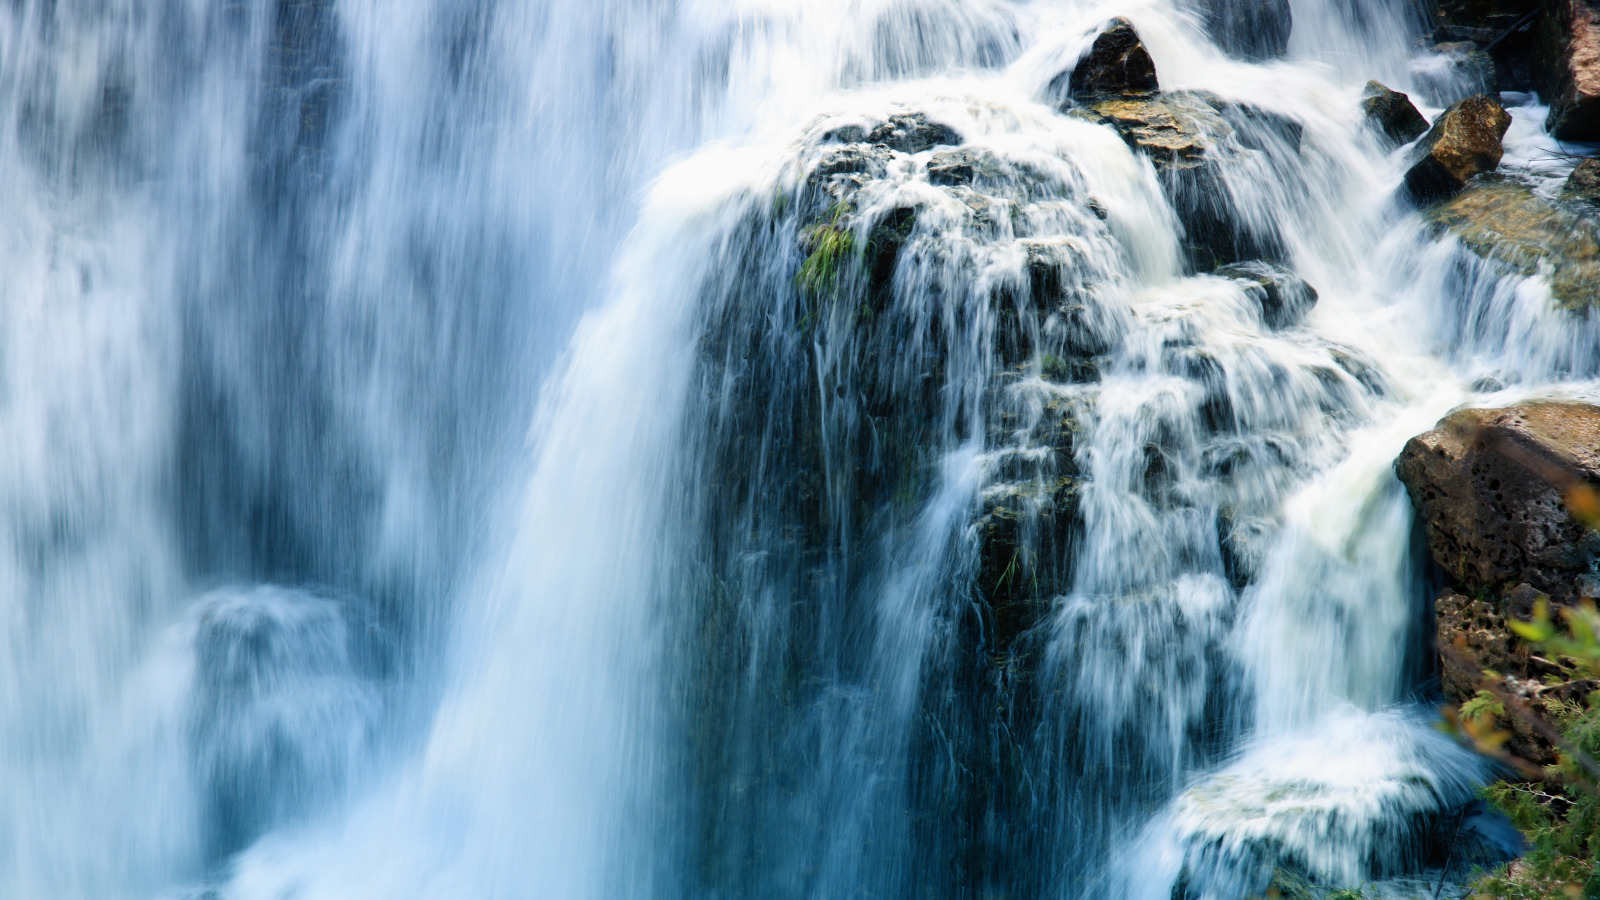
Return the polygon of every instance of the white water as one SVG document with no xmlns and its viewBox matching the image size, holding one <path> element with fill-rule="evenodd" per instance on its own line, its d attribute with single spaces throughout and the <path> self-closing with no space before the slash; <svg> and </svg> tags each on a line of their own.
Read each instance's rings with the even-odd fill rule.
<svg viewBox="0 0 1600 900">
<path fill-rule="evenodd" d="M 1181 878 L 1191 895 L 1231 900 L 1284 861 L 1331 887 L 1425 869 L 1428 832 L 1469 798 L 1478 764 L 1430 729 L 1422 676 L 1428 599 L 1391 462 L 1405 440 L 1460 403 L 1595 393 L 1597 324 L 1564 319 L 1539 280 L 1508 279 L 1425 231 L 1394 193 L 1403 165 L 1361 129 L 1357 95 L 1368 77 L 1412 89 L 1417 14 L 1397 3 L 1297 2 L 1288 60 L 1255 65 L 1224 59 L 1172 2 L 1020 3 L 978 0 L 451 2 L 444 0 L 19 0 L 0 9 L 0 490 L 0 893 L 23 898 L 795 897 L 1168 896 Z M 1112 14 L 1135 21 L 1168 89 L 1203 89 L 1301 122 L 1300 150 L 1250 129 L 1222 176 L 1246 231 L 1281 240 L 1283 261 L 1321 294 L 1303 327 L 1269 329 L 1236 281 L 1185 273 L 1177 223 L 1153 168 L 1106 128 L 1059 114 L 1041 99 Z M 809 314 L 794 281 L 807 178 L 831 130 L 919 111 L 1000 162 L 984 200 L 927 180 L 931 150 L 891 153 L 855 200 L 859 245 L 892 209 L 917 207 L 914 228 L 871 332 L 848 305 Z M 1081 529 L 1039 567 L 1056 580 L 1033 627 L 1003 648 L 979 606 L 977 513 L 1008 489 L 1049 482 L 1072 467 L 1081 489 Z M 1028 242 L 1071 254 L 1064 288 L 1088 311 L 1082 335 L 1029 318 L 1040 346 L 1097 340 L 1099 378 L 1064 384 L 1033 367 L 995 391 L 1004 344 L 997 292 L 1025 293 Z M 1516 110 L 1510 161 L 1549 176 L 1533 106 Z M 1045 433 L 1063 408 L 1081 428 L 1069 460 L 1051 455 Z"/>
</svg>

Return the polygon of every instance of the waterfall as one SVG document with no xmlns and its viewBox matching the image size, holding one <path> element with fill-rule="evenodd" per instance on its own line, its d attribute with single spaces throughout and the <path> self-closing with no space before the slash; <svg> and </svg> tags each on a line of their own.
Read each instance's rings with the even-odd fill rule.
<svg viewBox="0 0 1600 900">
<path fill-rule="evenodd" d="M 20 0 L 0 6 L 0 480 L 0 896 L 172 900 L 372 898 L 1244 898 L 1288 873 L 1329 888 L 1430 877 L 1488 765 L 1433 729 L 1429 587 L 1392 462 L 1405 441 L 1463 402 L 1597 393 L 1599 326 L 1556 312 L 1541 278 L 1508 276 L 1433 232 L 1399 191 L 1405 160 L 1362 124 L 1360 89 L 1375 77 L 1439 109 L 1473 88 L 1418 47 L 1422 11 L 1403 0 L 1293 0 L 1286 55 L 1244 58 L 1205 5 L 1179 0 Z M 1152 158 L 1065 92 L 1067 73 L 1115 15 L 1132 21 L 1156 65 L 1163 106 L 1205 153 Z M 1536 96 L 1515 107 L 1506 164 L 1557 179 Z"/>
</svg>

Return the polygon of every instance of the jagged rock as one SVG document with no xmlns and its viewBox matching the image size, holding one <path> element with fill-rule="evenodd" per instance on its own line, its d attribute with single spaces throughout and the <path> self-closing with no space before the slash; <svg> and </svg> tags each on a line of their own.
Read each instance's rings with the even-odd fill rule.
<svg viewBox="0 0 1600 900">
<path fill-rule="evenodd" d="M 1563 198 L 1583 201 L 1593 204 L 1600 204 L 1600 159 L 1590 158 L 1580 162 L 1569 176 L 1563 187 L 1562 194 Z"/>
<path fill-rule="evenodd" d="M 1441 689 L 1447 699 L 1459 704 L 1473 698 L 1483 682 L 1485 669 L 1495 671 L 1518 682 L 1538 682 L 1549 670 L 1539 663 L 1531 648 L 1509 631 L 1507 615 L 1526 620 L 1538 591 L 1522 583 L 1497 596 L 1471 597 L 1447 588 L 1435 599 L 1436 639 L 1445 650 L 1440 657 Z M 1507 749 L 1514 754 L 1543 766 L 1556 762 L 1555 749 L 1520 717 L 1508 716 L 1504 724 L 1510 727 L 1512 736 Z"/>
<path fill-rule="evenodd" d="M 1094 41 L 1088 54 L 1080 59 L 1068 77 L 1066 94 L 1073 100 L 1083 101 L 1098 97 L 1151 93 L 1159 89 L 1155 65 L 1137 32 L 1128 20 L 1118 17 Z M 1059 92 L 1060 75 L 1052 87 Z"/>
<path fill-rule="evenodd" d="M 1428 199 L 1451 196 L 1460 191 L 1472 177 L 1497 168 L 1503 154 L 1501 141 L 1512 119 L 1498 101 L 1485 95 L 1479 94 L 1457 102 L 1447 109 L 1420 140 L 1413 152 L 1413 163 L 1405 177 L 1405 185 L 1415 198 Z"/>
<path fill-rule="evenodd" d="M 1293 22 L 1289 0 L 1205 0 L 1202 8 L 1207 29 L 1220 48 L 1230 55 L 1246 60 L 1259 61 L 1283 56 L 1286 52 Z"/>
<path fill-rule="evenodd" d="M 1412 104 L 1407 94 L 1395 91 L 1376 81 L 1367 81 L 1361 104 L 1369 124 L 1397 144 L 1408 143 L 1426 132 L 1429 126 L 1428 121 Z"/>
<path fill-rule="evenodd" d="M 1505 409 L 1457 411 L 1440 422 L 1435 429 L 1408 441 L 1397 462 L 1397 471 L 1423 521 L 1433 557 L 1455 585 L 1470 595 L 1524 582 L 1560 601 L 1575 597 L 1600 548 L 1600 540 L 1571 517 L 1564 504 L 1565 491 L 1573 484 L 1600 484 L 1600 407 L 1568 402 L 1536 401 Z"/>
<path fill-rule="evenodd" d="M 1555 301 L 1564 308 L 1580 312 L 1591 307 L 1600 295 L 1600 229 L 1594 219 L 1539 196 L 1529 185 L 1497 178 L 1477 182 L 1453 199 L 1430 210 L 1428 216 L 1437 232 L 1454 234 L 1468 249 L 1513 273 L 1528 276 L 1541 274 L 1548 280 Z M 1599 164 L 1586 172 L 1584 177 L 1600 168 Z"/>
<path fill-rule="evenodd" d="M 1299 324 L 1317 301 L 1318 293 L 1300 277 L 1282 267 L 1265 261 L 1257 260 L 1231 264 L 1217 268 L 1213 275 L 1248 282 L 1250 295 L 1259 304 L 1264 322 L 1271 328 L 1280 329 Z"/>
<path fill-rule="evenodd" d="M 1585 0 L 1563 0 L 1557 4 L 1556 29 L 1560 46 L 1552 86 L 1553 96 L 1546 124 L 1547 131 L 1560 140 L 1589 142 L 1600 140 L 1600 11 Z"/>
</svg>

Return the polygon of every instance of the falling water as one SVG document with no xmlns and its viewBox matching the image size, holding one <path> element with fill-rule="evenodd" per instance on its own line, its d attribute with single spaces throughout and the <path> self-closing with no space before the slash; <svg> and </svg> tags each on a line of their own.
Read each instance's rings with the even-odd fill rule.
<svg viewBox="0 0 1600 900">
<path fill-rule="evenodd" d="M 16 0 L 0 7 L 0 431 L 0 896 L 23 898 L 1128 898 L 1238 900 L 1288 872 L 1329 888 L 1432 876 L 1486 769 L 1431 728 L 1428 586 L 1392 461 L 1405 440 L 1460 403 L 1597 394 L 1600 324 L 1557 313 L 1542 279 L 1507 277 L 1428 228 L 1397 191 L 1404 163 L 1361 125 L 1357 96 L 1370 77 L 1442 106 L 1474 88 L 1418 46 L 1421 10 L 1398 0 L 1297 0 L 1285 59 L 1229 57 L 1183 0 L 1108 3 L 990 0 Z M 1211 160 L 1198 176 L 1155 164 L 1063 97 L 1057 80 L 1116 14 L 1139 28 L 1170 98 L 1199 120 Z M 1516 108 L 1506 164 L 1540 185 L 1560 181 L 1535 96 Z M 1206 240 L 1245 266 L 1212 274 Z"/>
</svg>

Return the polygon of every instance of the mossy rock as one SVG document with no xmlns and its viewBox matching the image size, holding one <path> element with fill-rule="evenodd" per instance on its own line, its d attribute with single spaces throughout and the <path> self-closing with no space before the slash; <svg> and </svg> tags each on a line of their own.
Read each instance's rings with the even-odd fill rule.
<svg viewBox="0 0 1600 900">
<path fill-rule="evenodd" d="M 1580 312 L 1591 308 L 1600 292 L 1600 232 L 1592 220 L 1559 203 L 1537 195 L 1530 186 L 1506 179 L 1480 180 L 1453 199 L 1428 211 L 1428 218 L 1438 233 L 1450 232 L 1471 251 L 1519 275 L 1545 275 L 1559 307 Z"/>
</svg>

